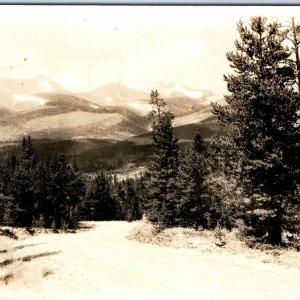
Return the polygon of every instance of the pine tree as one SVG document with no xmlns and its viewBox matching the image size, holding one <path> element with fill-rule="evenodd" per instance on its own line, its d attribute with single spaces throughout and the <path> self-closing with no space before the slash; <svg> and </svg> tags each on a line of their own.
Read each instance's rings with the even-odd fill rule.
<svg viewBox="0 0 300 300">
<path fill-rule="evenodd" d="M 34 183 L 34 187 L 35 205 L 35 226 L 40 227 L 50 228 L 52 220 L 51 217 L 53 210 L 51 199 L 52 199 L 51 191 L 49 186 L 50 180 L 50 174 L 46 171 L 48 170 L 46 164 L 39 163 L 37 167 L 36 174 L 36 179 Z"/>
<path fill-rule="evenodd" d="M 177 221 L 180 226 L 192 227 L 199 227 L 197 226 L 207 227 L 206 214 L 208 209 L 203 201 L 204 186 L 203 185 L 206 173 L 205 149 L 204 140 L 200 134 L 196 134 L 191 144 L 187 146 L 187 147 L 181 156 L 179 171 L 179 177 L 178 184 L 180 188 L 180 198 L 177 210 Z"/>
<path fill-rule="evenodd" d="M 120 181 L 115 176 L 113 183 L 113 197 L 114 201 L 116 204 L 116 219 L 121 220 L 126 220 L 126 195 L 125 182 L 124 180 Z"/>
<path fill-rule="evenodd" d="M 294 67 L 296 75 L 295 78 L 297 82 L 298 88 L 299 93 L 300 91 L 300 57 L 299 53 L 300 41 L 300 25 L 296 23 L 295 18 L 291 18 L 291 23 L 287 31 L 287 38 L 292 44 L 292 45 L 291 49 L 295 56 L 294 60 L 292 60 L 294 64 Z"/>
<path fill-rule="evenodd" d="M 67 162 L 65 156 L 61 154 L 56 154 L 46 164 L 46 172 L 48 179 L 48 185 L 47 196 L 45 205 L 49 208 L 49 211 L 46 219 L 51 221 L 51 227 L 54 229 L 61 229 L 76 228 L 78 221 L 78 207 L 84 192 L 84 184 L 80 173 L 75 166 Z"/>
<path fill-rule="evenodd" d="M 178 201 L 178 196 L 177 179 L 179 162 L 178 151 L 178 139 L 174 137 L 172 123 L 174 115 L 168 111 L 164 111 L 165 103 L 163 99 L 159 97 L 158 90 L 150 92 L 151 99 L 150 103 L 153 107 L 153 109 L 149 115 L 150 118 L 154 119 L 152 126 L 152 136 L 153 140 L 152 144 L 153 154 L 151 161 L 148 165 L 149 179 L 149 200 L 147 212 L 149 220 L 153 221 L 164 227 L 168 227 L 176 225 L 176 208 Z"/>
<path fill-rule="evenodd" d="M 136 193 L 139 203 L 140 203 L 141 215 L 143 215 L 146 211 L 147 204 L 149 203 L 149 193 L 147 185 L 147 178 L 146 174 L 140 174 L 140 175 L 136 180 Z"/>
<path fill-rule="evenodd" d="M 77 163 L 74 160 L 73 162 L 69 164 L 69 183 L 67 187 L 68 200 L 67 204 L 68 208 L 67 219 L 68 228 L 75 228 L 78 226 L 79 220 L 79 213 L 78 209 L 83 197 L 84 197 L 85 191 L 86 189 L 82 174 L 78 167 Z"/>
<path fill-rule="evenodd" d="M 205 216 L 206 226 L 212 229 L 218 226 L 230 229 L 236 226 L 240 223 L 241 215 L 243 211 L 243 204 L 241 200 L 243 190 L 239 180 L 240 166 L 240 154 L 234 143 L 232 136 L 221 136 L 219 137 L 214 137 L 208 146 L 206 153 L 206 160 L 205 160 L 207 171 L 203 184 L 204 193 L 203 193 L 202 198 L 205 208 Z"/>
<path fill-rule="evenodd" d="M 22 142 L 22 152 L 20 157 L 20 161 L 22 165 L 23 168 L 27 170 L 31 170 L 35 168 L 37 166 L 38 160 L 37 154 L 35 153 L 32 142 L 30 136 L 26 137 L 23 137 Z"/>
<path fill-rule="evenodd" d="M 14 198 L 10 196 L 6 196 L 2 194 L 0 194 L 0 224 L 6 226 L 15 226 L 16 222 L 17 219 L 18 221 L 19 212 L 20 214 L 19 208 Z"/>
<path fill-rule="evenodd" d="M 13 153 L 12 154 L 6 157 L 1 167 L 1 192 L 5 195 L 10 195 L 11 189 L 11 184 L 13 180 L 14 174 L 18 164 L 18 160 L 16 155 L 17 154 Z"/>
<path fill-rule="evenodd" d="M 38 160 L 31 141 L 30 137 L 23 137 L 22 144 L 22 152 L 20 157 L 19 162 L 15 168 L 14 174 L 10 184 L 10 193 L 14 198 L 19 211 L 16 221 L 16 226 L 31 227 L 34 217 L 35 202 L 34 191 L 34 184 L 36 168 Z"/>
<path fill-rule="evenodd" d="M 111 178 L 107 177 L 102 170 L 102 172 L 90 180 L 87 189 L 85 205 L 86 209 L 87 218 L 90 220 L 102 220 L 100 221 L 108 220 L 114 220 L 116 217 L 116 211 L 117 207 L 116 206 L 115 199 L 111 197 L 111 183 L 110 185 Z"/>
<path fill-rule="evenodd" d="M 126 181 L 126 189 L 127 207 L 127 215 L 126 220 L 129 221 L 133 221 L 141 219 L 142 216 L 141 211 L 141 204 L 139 200 L 136 188 L 136 184 L 134 180 L 129 178 Z"/>
<path fill-rule="evenodd" d="M 237 27 L 241 38 L 235 42 L 237 51 L 227 53 L 227 57 L 235 74 L 224 76 L 229 94 L 225 96 L 227 106 L 213 105 L 213 112 L 223 125 L 231 125 L 234 129 L 234 142 L 243 160 L 240 175 L 249 203 L 245 217 L 246 222 L 252 229 L 252 234 L 256 237 L 269 243 L 279 245 L 282 241 L 282 233 L 284 226 L 285 208 L 296 191 L 299 180 L 299 126 L 297 126 L 297 107 L 299 107 L 299 97 L 294 88 L 294 75 L 290 72 L 287 60 L 291 52 L 282 44 L 287 35 L 280 30 L 280 25 L 276 22 L 268 24 L 266 18 L 256 17 L 251 19 L 250 29 L 240 21 Z"/>
</svg>

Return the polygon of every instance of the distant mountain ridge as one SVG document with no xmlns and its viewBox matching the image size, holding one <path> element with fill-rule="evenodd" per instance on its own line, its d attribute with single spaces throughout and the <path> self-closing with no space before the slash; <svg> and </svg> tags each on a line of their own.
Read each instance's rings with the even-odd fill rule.
<svg viewBox="0 0 300 300">
<path fill-rule="evenodd" d="M 36 138 L 65 139 L 78 139 L 91 138 L 96 139 L 123 140 L 149 132 L 150 122 L 146 117 L 151 108 L 149 104 L 150 93 L 140 89 L 130 87 L 121 82 L 109 83 L 86 93 L 73 93 L 54 81 L 43 75 L 40 75 L 32 79 L 14 79 L 0 78 L 0 135 L 3 141 L 18 140 L 23 134 L 29 134 Z M 208 91 L 179 86 L 172 83 L 155 83 L 156 87 L 166 102 L 168 109 L 176 115 L 174 126 L 181 126 L 201 122 L 211 116 L 209 102 L 213 99 L 223 99 L 220 95 L 214 94 Z"/>
<path fill-rule="evenodd" d="M 5 157 L 13 151 L 17 153 L 21 151 L 20 144 L 21 137 L 29 134 L 33 139 L 35 148 L 40 158 L 44 159 L 54 153 L 64 153 L 69 161 L 76 160 L 80 169 L 87 173 L 105 169 L 109 170 L 121 167 L 129 163 L 135 166 L 144 166 L 151 154 L 151 121 L 146 117 L 151 108 L 149 104 L 151 89 L 157 89 L 166 102 L 168 108 L 175 116 L 174 123 L 174 135 L 180 139 L 179 145 L 182 150 L 198 131 L 208 143 L 214 136 L 227 134 L 228 130 L 217 123 L 216 117 L 211 114 L 210 101 L 223 101 L 223 96 L 209 91 L 180 86 L 173 83 L 155 83 L 146 90 L 132 87 L 120 82 L 110 83 L 90 91 L 82 93 L 73 93 L 49 78 L 40 75 L 32 79 L 14 79 L 0 78 L 0 163 L 4 161 Z"/>
<path fill-rule="evenodd" d="M 20 111 L 28 109 L 32 107 L 44 105 L 44 100 L 36 95 L 38 94 L 47 92 L 54 93 L 67 94 L 71 94 L 69 91 L 54 81 L 43 75 L 39 75 L 32 79 L 16 79 L 0 78 L 0 103 L 7 108 Z M 32 106 L 28 105 L 21 105 L 25 103 L 29 104 L 32 103 Z"/>
<path fill-rule="evenodd" d="M 87 92 L 82 95 L 93 101 L 98 102 L 102 102 L 98 104 L 106 103 L 107 104 L 116 103 L 121 104 L 117 101 L 132 100 L 145 100 L 149 98 L 149 94 L 142 90 L 138 89 L 130 88 L 121 82 L 114 82 L 99 87 L 91 91 Z"/>
<path fill-rule="evenodd" d="M 101 105 L 109 106 L 128 106 L 135 110 L 134 104 L 148 104 L 150 97 L 150 89 L 157 89 L 162 97 L 168 99 L 174 99 L 188 101 L 194 104 L 208 104 L 212 100 L 218 100 L 223 99 L 221 95 L 215 94 L 209 91 L 168 83 L 157 82 L 153 84 L 146 90 L 130 87 L 121 82 L 114 82 L 106 84 L 87 92 L 81 93 L 73 93 L 51 79 L 43 75 L 39 75 L 32 79 L 16 79 L 0 78 L 0 105 L 12 110 L 22 111 L 46 104 L 47 100 L 43 96 L 47 94 L 58 94 L 71 95 L 78 98 Z M 29 104 L 26 106 L 21 105 L 25 103 Z M 29 106 L 30 102 L 32 107 Z"/>
</svg>

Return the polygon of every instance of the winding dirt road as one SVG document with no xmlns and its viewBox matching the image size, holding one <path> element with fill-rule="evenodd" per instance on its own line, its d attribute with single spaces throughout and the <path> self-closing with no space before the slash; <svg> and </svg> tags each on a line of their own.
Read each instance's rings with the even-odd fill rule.
<svg viewBox="0 0 300 300">
<path fill-rule="evenodd" d="M 175 249 L 140 243 L 129 240 L 125 237 L 137 223 L 115 222 L 95 222 L 93 228 L 74 234 L 47 234 L 35 236 L 17 243 L 18 249 L 12 253 L 12 258 L 15 262 L 8 266 L 4 271 L 18 271 L 19 275 L 7 285 L 0 286 L 0 299 L 127 299 L 300 299 L 300 270 L 288 269 L 280 266 L 263 264 L 250 259 L 242 259 L 237 256 L 225 256 L 208 253 L 202 253 L 194 249 Z M 30 255 L 31 259 L 23 260 Z"/>
</svg>

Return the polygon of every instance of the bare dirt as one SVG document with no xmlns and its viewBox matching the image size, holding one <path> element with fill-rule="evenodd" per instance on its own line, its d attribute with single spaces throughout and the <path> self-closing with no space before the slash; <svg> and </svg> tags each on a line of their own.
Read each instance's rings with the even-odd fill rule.
<svg viewBox="0 0 300 300">
<path fill-rule="evenodd" d="M 33 236 L 20 241 L 13 241 L 1 240 L 0 251 L 0 274 L 0 299 L 119 299 L 276 299 L 300 299 L 300 269 L 272 264 L 266 264 L 253 259 L 229 254 L 202 252 L 197 249 L 172 248 L 142 243 L 126 238 L 131 230 L 141 223 L 113 222 L 95 222 L 87 224 L 91 227 L 76 233 L 54 234 L 50 233 Z M 5 281 L 3 277 L 13 275 Z"/>
</svg>

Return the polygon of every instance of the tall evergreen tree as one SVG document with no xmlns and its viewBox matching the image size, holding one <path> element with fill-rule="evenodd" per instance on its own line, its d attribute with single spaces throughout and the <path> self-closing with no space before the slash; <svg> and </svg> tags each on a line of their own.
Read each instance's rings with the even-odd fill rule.
<svg viewBox="0 0 300 300">
<path fill-rule="evenodd" d="M 36 217 L 35 218 L 35 225 L 47 228 L 51 228 L 52 219 L 52 215 L 54 210 L 53 207 L 50 185 L 51 180 L 50 175 L 47 168 L 47 164 L 39 163 L 37 167 L 36 173 L 36 177 L 34 182 L 35 204 Z"/>
<path fill-rule="evenodd" d="M 31 227 L 34 217 L 35 202 L 34 191 L 34 185 L 36 168 L 38 160 L 31 141 L 30 137 L 23 137 L 22 144 L 22 152 L 17 165 L 15 169 L 13 177 L 10 184 L 10 193 L 14 198 L 16 202 L 19 212 L 16 222 L 16 225 L 24 227 Z"/>
<path fill-rule="evenodd" d="M 117 179 L 116 175 L 113 182 L 113 198 L 116 204 L 116 219 L 122 220 L 126 220 L 126 202 L 125 202 L 127 197 L 126 193 L 125 182 L 124 180 L 121 181 Z"/>
<path fill-rule="evenodd" d="M 79 204 L 84 194 L 84 184 L 80 173 L 74 165 L 68 163 L 64 155 L 58 153 L 51 158 L 46 165 L 46 172 L 48 179 L 47 206 L 50 210 L 50 212 L 47 218 L 51 221 L 51 227 L 55 229 L 64 228 L 62 229 L 72 228 L 76 228 L 78 220 L 77 217 Z"/>
<path fill-rule="evenodd" d="M 140 174 L 140 175 L 136 180 L 136 193 L 139 203 L 140 203 L 141 215 L 145 213 L 146 211 L 147 204 L 149 201 L 148 202 L 149 194 L 147 184 L 147 178 L 146 174 Z"/>
<path fill-rule="evenodd" d="M 292 45 L 291 49 L 294 54 L 295 58 L 291 61 L 294 62 L 294 67 L 296 75 L 295 78 L 297 82 L 299 93 L 300 91 L 300 56 L 299 52 L 300 42 L 300 25 L 296 22 L 295 18 L 291 17 L 291 23 L 287 31 L 287 38 L 292 44 Z"/>
<path fill-rule="evenodd" d="M 222 136 L 214 138 L 207 147 L 205 165 L 206 163 L 207 173 L 204 179 L 203 185 L 204 191 L 202 198 L 205 208 L 205 220 L 207 228 L 214 228 L 218 225 L 230 229 L 235 226 L 242 216 L 243 208 L 243 204 L 241 200 L 243 190 L 240 181 L 240 159 L 241 155 L 234 143 L 233 137 L 229 136 Z"/>
<path fill-rule="evenodd" d="M 86 215 L 89 220 L 114 220 L 116 216 L 117 207 L 116 206 L 115 200 L 111 195 L 111 178 L 104 174 L 103 170 L 101 173 L 90 180 L 87 188 L 85 204 Z"/>
<path fill-rule="evenodd" d="M 23 168 L 27 170 L 31 170 L 35 168 L 36 167 L 38 162 L 38 158 L 33 146 L 30 135 L 26 138 L 27 137 L 23 137 L 22 142 L 22 152 L 20 157 L 20 161 L 22 165 Z"/>
<path fill-rule="evenodd" d="M 16 222 L 17 219 L 18 221 L 19 213 L 20 213 L 19 208 L 13 197 L 0 194 L 0 225 L 11 226 L 15 226 Z"/>
<path fill-rule="evenodd" d="M 7 156 L 4 161 L 4 162 L 1 167 L 1 181 L 0 179 L 1 185 L 1 192 L 5 195 L 10 195 L 11 189 L 11 184 L 13 181 L 14 174 L 18 164 L 18 159 L 15 153 L 11 153 L 13 154 Z"/>
<path fill-rule="evenodd" d="M 230 52 L 226 55 L 235 74 L 224 76 L 229 94 L 225 96 L 226 106 L 214 104 L 213 111 L 223 125 L 232 125 L 234 129 L 234 143 L 242 157 L 242 168 L 240 173 L 247 196 L 248 205 L 245 220 L 252 229 L 253 235 L 269 243 L 279 245 L 282 241 L 282 232 L 285 224 L 284 219 L 286 211 L 286 207 L 290 202 L 291 198 L 296 192 L 299 181 L 299 126 L 297 126 L 297 108 L 299 104 L 299 96 L 294 89 L 294 76 L 290 69 L 287 61 L 291 52 L 282 44 L 287 35 L 280 30 L 280 25 L 276 22 L 268 24 L 266 18 L 260 17 L 251 18 L 250 28 L 246 26 L 240 21 L 237 26 L 241 38 L 235 42 L 237 52 Z"/>
<path fill-rule="evenodd" d="M 141 204 L 137 193 L 136 184 L 135 180 L 133 179 L 128 178 L 126 181 L 126 188 L 127 208 L 127 213 L 126 220 L 131 221 L 139 220 L 142 216 L 141 211 Z"/>
<path fill-rule="evenodd" d="M 206 206 L 203 200 L 204 186 L 203 185 L 206 173 L 205 149 L 204 140 L 200 134 L 196 134 L 192 142 L 185 150 L 182 154 L 180 163 L 178 184 L 180 188 L 180 198 L 177 208 L 177 221 L 179 225 L 188 227 L 193 226 L 200 226 L 207 227 L 206 214 L 208 208 Z"/>
<path fill-rule="evenodd" d="M 152 125 L 152 136 L 153 140 L 152 144 L 153 154 L 151 161 L 148 165 L 149 179 L 149 193 L 150 193 L 148 205 L 148 218 L 160 225 L 168 227 L 176 224 L 176 207 L 178 203 L 178 193 L 177 180 L 179 161 L 178 152 L 178 139 L 174 137 L 172 123 L 174 115 L 168 111 L 165 111 L 165 106 L 166 104 L 163 99 L 159 97 L 158 90 L 150 92 L 151 99 L 150 103 L 153 107 L 153 109 L 149 115 L 150 118 L 154 119 Z"/>
</svg>

